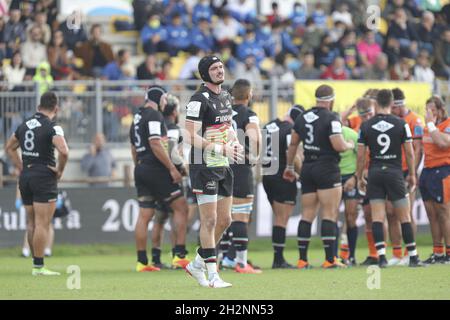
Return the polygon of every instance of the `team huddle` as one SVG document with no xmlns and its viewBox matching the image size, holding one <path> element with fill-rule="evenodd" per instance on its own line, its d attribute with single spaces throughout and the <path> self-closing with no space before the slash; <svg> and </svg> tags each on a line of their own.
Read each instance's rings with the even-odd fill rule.
<svg viewBox="0 0 450 320">
<path fill-rule="evenodd" d="M 274 255 L 272 269 L 309 269 L 308 252 L 312 224 L 317 215 L 321 215 L 321 236 L 325 253 L 323 268 L 342 268 L 356 264 L 355 253 L 358 234 L 356 223 L 359 204 L 363 208 L 370 254 L 362 265 L 376 264 L 382 267 L 401 264 L 418 267 L 436 263 L 450 263 L 450 123 L 444 102 L 438 97 L 429 98 L 426 105 L 425 126 L 416 114 L 406 108 L 404 93 L 399 89 L 370 90 L 349 109 L 341 114 L 333 112 L 335 97 L 332 87 L 322 84 L 315 91 L 316 105 L 308 110 L 299 105 L 292 106 L 283 119 L 274 119 L 261 128 L 257 116 L 249 107 L 252 97 L 252 85 L 246 80 L 237 80 L 229 92 L 221 88 L 225 75 L 222 61 L 217 56 L 206 56 L 199 61 L 198 71 L 204 82 L 191 98 L 185 109 L 185 129 L 178 128 L 178 118 L 181 112 L 177 100 L 162 87 L 153 85 L 146 92 L 144 105 L 135 115 L 130 131 L 131 152 L 135 166 L 135 182 L 139 204 L 139 214 L 135 231 L 138 272 L 157 271 L 164 267 L 160 260 L 160 241 L 162 228 L 170 213 L 172 225 L 173 267 L 185 269 L 202 287 L 223 288 L 232 286 L 218 275 L 221 268 L 231 268 L 240 273 L 260 274 L 262 270 L 248 261 L 248 227 L 253 209 L 254 187 L 254 170 L 261 164 L 263 185 L 274 214 L 272 237 Z M 42 164 L 57 173 L 52 179 L 62 174 L 65 162 L 56 169 L 54 156 L 43 159 L 31 146 L 52 143 L 61 151 L 62 129 L 43 122 L 42 117 L 35 118 L 27 120 L 9 140 L 7 150 L 17 167 L 22 170 L 20 188 L 29 219 L 36 219 L 41 202 L 53 203 L 52 193 L 42 198 L 44 186 L 36 186 L 32 177 L 45 173 Z M 416 229 L 412 215 L 411 205 L 416 196 L 416 185 L 420 190 L 430 222 L 433 241 L 433 254 L 424 262 L 419 259 L 415 242 Z M 297 234 L 299 258 L 295 266 L 286 261 L 283 254 L 286 240 L 286 225 L 295 207 L 298 191 L 300 181 L 302 211 Z M 200 218 L 199 247 L 192 260 L 187 259 L 186 236 L 190 206 L 194 201 L 198 207 Z M 30 246 L 35 249 L 33 274 L 52 274 L 44 266 L 38 236 L 31 228 Z M 338 253 L 338 218 L 341 199 L 345 205 L 345 222 L 340 253 Z M 148 225 L 153 218 L 155 226 L 151 264 L 147 256 Z M 188 164 L 184 164 L 181 146 L 183 142 L 191 146 Z M 389 261 L 386 257 L 387 233 L 392 244 L 393 256 Z M 22 149 L 23 167 L 16 151 L 19 145 Z M 424 167 L 418 180 L 417 173 L 424 155 Z M 182 186 L 183 176 L 189 176 L 189 184 Z M 405 257 L 402 248 L 402 240 L 405 245 Z"/>
</svg>

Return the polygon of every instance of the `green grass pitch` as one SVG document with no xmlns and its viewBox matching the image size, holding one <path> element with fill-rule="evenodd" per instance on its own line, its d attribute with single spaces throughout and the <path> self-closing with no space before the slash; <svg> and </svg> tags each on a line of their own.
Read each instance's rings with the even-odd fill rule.
<svg viewBox="0 0 450 320">
<path fill-rule="evenodd" d="M 319 238 L 312 240 L 309 256 L 311 264 L 316 267 L 312 270 L 271 270 L 272 252 L 269 239 L 250 242 L 250 259 L 263 268 L 263 275 L 242 275 L 229 270 L 221 272 L 222 277 L 233 284 L 233 288 L 221 289 L 202 288 L 182 270 L 171 270 L 148 273 L 134 273 L 135 261 L 134 247 L 130 245 L 88 245 L 82 246 L 56 245 L 53 257 L 46 259 L 46 265 L 51 269 L 63 273 L 58 277 L 31 277 L 31 259 L 19 258 L 19 248 L 0 249 L 0 299 L 161 299 L 165 300 L 228 299 L 249 299 L 253 300 L 276 299 L 297 300 L 316 299 L 450 299 L 450 265 L 438 265 L 422 268 L 394 267 L 382 270 L 380 276 L 380 289 L 369 290 L 367 286 L 368 279 L 371 275 L 365 267 L 356 267 L 340 270 L 321 270 L 320 266 L 324 257 Z M 81 271 L 81 289 L 68 290 L 67 285 L 71 275 L 66 272 L 69 265 L 78 265 Z M 288 261 L 295 263 L 298 256 L 294 239 L 288 239 L 285 255 Z M 430 236 L 423 236 L 418 249 L 423 259 L 431 252 Z M 357 260 L 362 261 L 368 251 L 362 240 L 357 251 Z M 169 262 L 169 248 L 166 246 L 162 258 L 165 263 Z M 190 246 L 191 253 L 195 250 L 194 246 Z"/>
</svg>

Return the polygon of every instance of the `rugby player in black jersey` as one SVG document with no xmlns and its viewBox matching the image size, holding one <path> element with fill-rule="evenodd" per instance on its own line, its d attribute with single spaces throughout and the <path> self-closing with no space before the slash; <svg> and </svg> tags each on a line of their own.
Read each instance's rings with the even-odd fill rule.
<svg viewBox="0 0 450 320">
<path fill-rule="evenodd" d="M 63 129 L 54 122 L 56 116 L 59 109 L 57 96 L 52 92 L 46 92 L 41 97 L 38 112 L 21 124 L 7 142 L 5 149 L 16 168 L 20 172 L 19 185 L 21 196 L 27 215 L 27 232 L 29 245 L 33 256 L 33 264 L 32 275 L 59 275 L 60 273 L 52 271 L 44 267 L 44 251 L 48 238 L 48 231 L 55 211 L 57 198 L 57 182 L 61 177 L 68 159 L 69 151 L 64 136 Z M 58 163 L 56 163 L 54 152 L 55 147 L 59 152 Z M 22 159 L 21 160 L 17 151 L 20 146 Z"/>
<path fill-rule="evenodd" d="M 298 269 L 306 269 L 311 267 L 306 256 L 311 235 L 311 226 L 317 214 L 319 204 L 322 216 L 321 229 L 321 235 L 325 251 L 326 261 L 322 264 L 323 268 L 345 267 L 335 257 L 334 252 L 336 237 L 338 208 L 342 194 L 342 188 L 339 164 L 340 159 L 339 152 L 343 152 L 354 148 L 354 143 L 345 141 L 342 134 L 342 126 L 338 115 L 332 112 L 335 97 L 333 89 L 327 85 L 322 85 L 317 88 L 315 93 L 316 101 L 316 106 L 302 114 L 295 122 L 288 151 L 287 162 L 283 177 L 290 181 L 296 180 L 293 162 L 298 146 L 302 142 L 304 153 L 304 159 L 300 179 L 302 186 L 302 218 L 299 223 L 298 232 L 299 259 L 297 265 Z"/>
<path fill-rule="evenodd" d="M 408 171 L 406 179 L 410 188 L 414 188 L 416 184 L 414 153 L 412 145 L 412 136 L 410 128 L 404 120 L 391 114 L 391 108 L 393 104 L 393 96 L 391 90 L 382 89 L 377 93 L 376 115 L 361 126 L 358 142 L 358 154 L 357 173 L 359 188 L 365 192 L 367 186 L 367 196 L 370 201 L 372 216 L 372 230 L 376 248 L 379 256 L 378 265 L 383 268 L 388 265 L 386 258 L 386 248 L 384 240 L 384 222 L 386 214 L 386 199 L 392 203 L 394 212 L 401 224 L 402 236 L 408 251 L 410 268 L 424 266 L 418 257 L 409 211 L 409 195 L 405 185 L 405 180 L 402 169 L 402 148 L 404 147 Z M 370 162 L 367 181 L 363 176 L 363 172 L 365 165 L 366 148 L 370 150 Z"/>
<path fill-rule="evenodd" d="M 202 58 L 198 65 L 199 74 L 204 82 L 190 100 L 186 108 L 186 140 L 191 146 L 189 170 L 192 189 L 197 196 L 199 208 L 201 225 L 200 230 L 200 241 L 201 245 L 195 259 L 187 265 L 186 271 L 195 278 L 201 286 L 215 288 L 224 288 L 232 286 L 220 278 L 217 267 L 216 247 L 222 235 L 231 223 L 231 211 L 233 187 L 233 174 L 229 165 L 230 161 L 244 160 L 244 152 L 232 127 L 232 104 L 231 95 L 220 87 L 226 77 L 223 64 L 218 57 L 209 55 Z M 204 275 L 207 270 L 208 278 Z"/>
</svg>

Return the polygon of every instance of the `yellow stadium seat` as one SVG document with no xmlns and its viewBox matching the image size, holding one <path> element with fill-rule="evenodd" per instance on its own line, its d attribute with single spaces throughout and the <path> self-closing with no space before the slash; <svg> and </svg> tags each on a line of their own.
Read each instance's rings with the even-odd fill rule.
<svg viewBox="0 0 450 320">
<path fill-rule="evenodd" d="M 183 67 L 187 60 L 186 55 L 182 54 L 179 55 L 171 58 L 172 66 L 170 73 L 170 77 L 173 79 L 178 79 L 181 71 Z"/>
<path fill-rule="evenodd" d="M 379 32 L 383 35 L 385 36 L 387 34 L 388 28 L 388 24 L 386 20 L 382 18 L 380 18 L 379 28 Z"/>
</svg>

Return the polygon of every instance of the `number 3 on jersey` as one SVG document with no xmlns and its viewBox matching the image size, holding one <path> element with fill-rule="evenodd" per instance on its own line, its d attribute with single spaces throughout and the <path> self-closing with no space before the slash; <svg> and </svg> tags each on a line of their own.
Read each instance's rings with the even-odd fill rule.
<svg viewBox="0 0 450 320">
<path fill-rule="evenodd" d="M 305 128 L 306 127 L 308 131 L 307 134 L 307 138 L 305 139 L 305 143 L 310 144 L 312 144 L 314 141 L 314 129 L 313 125 L 309 124 L 305 124 Z"/>
<path fill-rule="evenodd" d="M 379 151 L 382 155 L 386 153 L 389 148 L 391 143 L 391 139 L 390 138 L 387 134 L 383 133 L 384 134 L 380 134 L 377 138 L 377 143 L 383 148 Z"/>
</svg>

